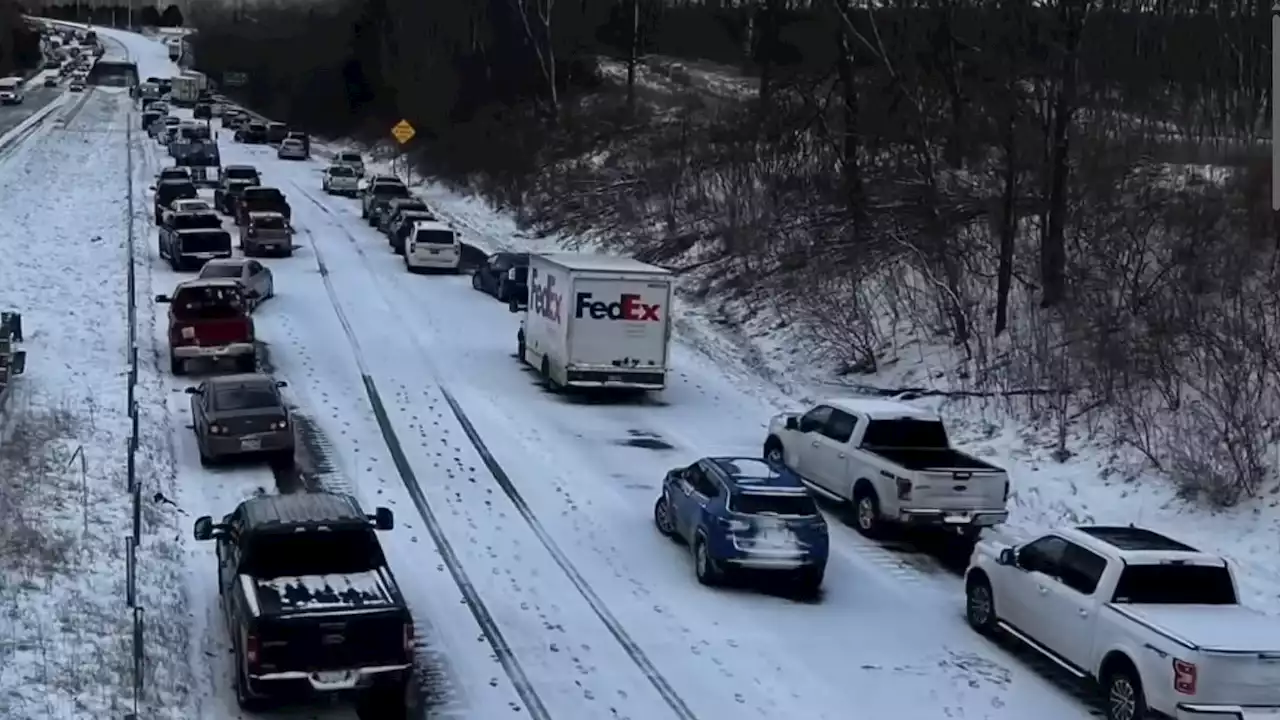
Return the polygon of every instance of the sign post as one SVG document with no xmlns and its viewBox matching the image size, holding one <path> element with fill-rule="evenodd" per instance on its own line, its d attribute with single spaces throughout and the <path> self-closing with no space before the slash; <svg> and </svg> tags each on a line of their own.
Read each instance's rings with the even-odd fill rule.
<svg viewBox="0 0 1280 720">
<path fill-rule="evenodd" d="M 403 119 L 391 129 L 391 134 L 401 147 L 401 158 L 405 168 L 406 185 L 410 185 L 412 180 L 411 171 L 411 165 L 409 157 L 404 151 L 406 144 L 411 141 L 416 134 L 414 127 L 407 120 Z M 1280 0 L 1276 0 L 1277 4 L 1280 5 Z"/>
<path fill-rule="evenodd" d="M 1272 127 L 1271 137 L 1272 149 L 1272 204 L 1273 212 L 1280 212 L 1280 112 L 1276 105 L 1280 98 L 1280 0 L 1273 0 L 1271 7 L 1272 77 L 1271 97 Z"/>
</svg>

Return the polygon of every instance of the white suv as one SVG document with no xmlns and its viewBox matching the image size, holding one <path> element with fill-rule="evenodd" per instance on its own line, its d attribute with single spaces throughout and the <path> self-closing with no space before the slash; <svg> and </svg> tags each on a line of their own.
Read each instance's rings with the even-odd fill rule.
<svg viewBox="0 0 1280 720">
<path fill-rule="evenodd" d="M 7 105 L 22 104 L 25 98 L 22 86 L 22 80 L 19 78 L 5 78 L 0 80 L 0 104 Z"/>
<path fill-rule="evenodd" d="M 459 272 L 461 256 L 461 244 L 455 231 L 447 225 L 438 221 L 420 221 L 414 223 L 412 230 L 407 234 L 404 257 L 407 269 L 411 272 L 423 270 L 441 270 Z"/>
</svg>

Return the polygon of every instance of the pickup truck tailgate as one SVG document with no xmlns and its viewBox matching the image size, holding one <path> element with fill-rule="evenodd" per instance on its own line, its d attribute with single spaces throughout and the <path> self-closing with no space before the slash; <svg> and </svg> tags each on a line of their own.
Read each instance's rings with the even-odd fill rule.
<svg viewBox="0 0 1280 720">
<path fill-rule="evenodd" d="M 1112 606 L 1123 614 L 1128 614 L 1172 637 L 1197 648 L 1197 692 L 1193 702 L 1253 706 L 1280 707 L 1280 625 L 1267 616 L 1243 606 L 1235 605 L 1161 605 L 1122 604 Z"/>
<path fill-rule="evenodd" d="M 910 507 L 925 507 L 944 510 L 1001 509 L 1005 506 L 1007 476 L 1003 471 L 987 472 L 968 470 L 943 471 L 925 471 L 918 474 L 918 481 L 913 484 L 910 498 L 905 504 Z"/>
<path fill-rule="evenodd" d="M 194 338 L 181 337 L 185 344 L 209 347 L 213 347 L 236 343 L 251 342 L 252 332 L 249 319 L 243 318 L 227 318 L 225 319 L 204 319 L 178 320 L 178 325 L 193 328 Z"/>
<path fill-rule="evenodd" d="M 320 671 L 407 663 L 404 646 L 406 620 L 398 610 L 388 609 L 327 614 L 309 613 L 260 618 L 258 628 L 261 646 L 261 667 L 264 672 L 289 671 Z"/>
</svg>

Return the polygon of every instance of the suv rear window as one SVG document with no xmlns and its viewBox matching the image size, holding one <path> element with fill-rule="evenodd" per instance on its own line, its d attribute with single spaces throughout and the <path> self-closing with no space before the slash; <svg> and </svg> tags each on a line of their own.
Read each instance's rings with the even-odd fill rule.
<svg viewBox="0 0 1280 720">
<path fill-rule="evenodd" d="M 453 231 L 441 230 L 419 230 L 414 237 L 416 243 L 451 245 L 455 243 L 455 237 Z"/>
<path fill-rule="evenodd" d="M 736 513 L 750 515 L 759 515 L 772 514 L 784 516 L 810 516 L 818 514 L 818 509 L 813 499 L 807 495 L 774 495 L 759 493 L 737 493 L 731 498 L 729 510 Z"/>
<path fill-rule="evenodd" d="M 1145 565 L 1125 565 L 1111 602 L 1133 604 L 1175 604 L 1232 605 L 1238 602 L 1229 569 L 1225 566 L 1212 566 L 1181 564 L 1149 564 Z"/>
</svg>

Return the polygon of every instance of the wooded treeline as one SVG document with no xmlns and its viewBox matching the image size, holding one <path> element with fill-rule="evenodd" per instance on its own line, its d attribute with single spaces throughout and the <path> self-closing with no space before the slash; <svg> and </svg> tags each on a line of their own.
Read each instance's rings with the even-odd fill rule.
<svg viewBox="0 0 1280 720">
<path fill-rule="evenodd" d="M 1269 198 L 1269 146 L 1256 136 L 1270 124 L 1269 32 L 1262 3 L 1132 3 L 1094 0 L 918 0 L 871 8 L 845 0 L 722 2 L 463 0 L 453 3 L 371 0 L 300 9 L 266 8 L 196 18 L 195 55 L 205 72 L 247 72 L 243 98 L 265 114 L 322 132 L 380 138 L 403 116 L 420 130 L 413 149 L 428 173 L 486 195 L 540 228 L 599 240 L 608 247 L 681 268 L 736 321 L 760 321 L 762 307 L 777 318 L 774 330 L 809 344 L 818 360 L 858 374 L 882 369 L 928 350 L 948 359 L 931 381 L 1020 398 L 1011 408 L 1042 428 L 1052 419 L 1060 455 L 1079 432 L 1137 449 L 1191 492 L 1225 505 L 1258 493 L 1272 477 L 1280 422 L 1280 278 Z"/>
<path fill-rule="evenodd" d="M 40 60 L 39 35 L 25 24 L 22 17 L 23 10 L 20 5 L 10 0 L 0 0 L 0 76 L 11 74 L 38 66 Z"/>
</svg>

